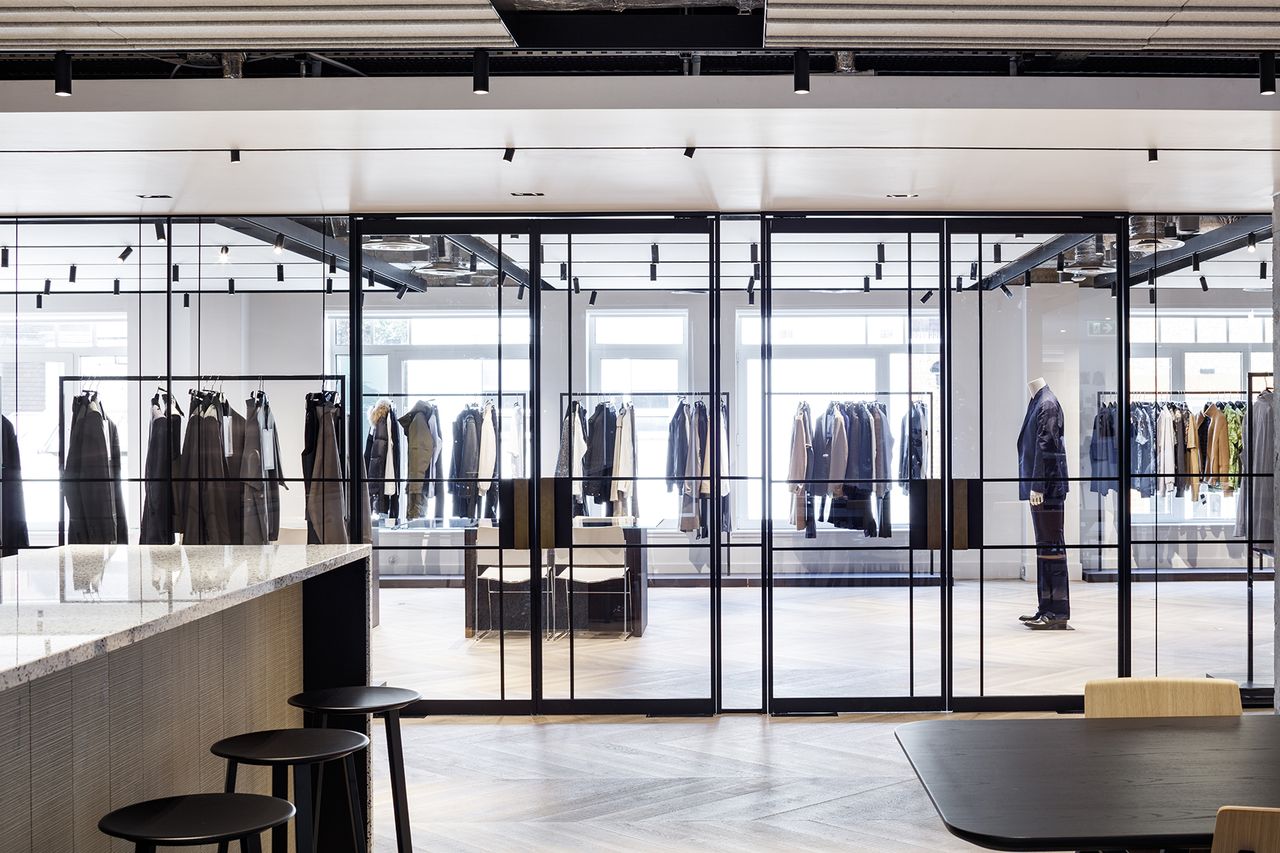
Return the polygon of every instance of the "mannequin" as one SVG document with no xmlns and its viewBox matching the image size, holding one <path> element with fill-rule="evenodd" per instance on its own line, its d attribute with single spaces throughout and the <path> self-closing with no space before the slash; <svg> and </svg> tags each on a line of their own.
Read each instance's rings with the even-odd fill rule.
<svg viewBox="0 0 1280 853">
<path fill-rule="evenodd" d="M 1061 405 L 1044 378 L 1038 377 L 1028 382 L 1029 404 L 1017 442 L 1019 461 L 1019 497 L 1029 502 L 1036 541 L 1038 607 L 1034 614 L 1019 618 L 1031 630 L 1067 630 L 1070 616 L 1067 562 L 1064 534 L 1065 497 L 1069 487 L 1064 435 L 1064 417 Z"/>
</svg>

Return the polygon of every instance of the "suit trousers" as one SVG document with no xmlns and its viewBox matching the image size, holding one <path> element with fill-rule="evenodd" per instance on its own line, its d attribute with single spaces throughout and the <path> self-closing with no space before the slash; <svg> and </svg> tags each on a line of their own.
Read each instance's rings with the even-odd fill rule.
<svg viewBox="0 0 1280 853">
<path fill-rule="evenodd" d="M 1064 534 L 1065 503 L 1046 501 L 1038 506 L 1034 505 L 1030 507 L 1036 543 L 1037 563 L 1037 587 L 1039 602 L 1039 612 L 1057 618 L 1068 619 L 1070 615 L 1068 570 Z"/>
</svg>

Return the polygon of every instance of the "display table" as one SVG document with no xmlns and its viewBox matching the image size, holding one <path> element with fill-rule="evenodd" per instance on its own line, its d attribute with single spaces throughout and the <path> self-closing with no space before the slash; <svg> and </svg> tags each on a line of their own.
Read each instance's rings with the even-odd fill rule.
<svg viewBox="0 0 1280 853">
<path fill-rule="evenodd" d="M 254 730 L 302 725 L 301 713 L 287 705 L 286 698 L 300 690 L 369 682 L 370 546 L 75 546 L 27 551 L 0 561 L 0 767 L 0 850 L 110 851 L 109 839 L 95 829 L 99 818 L 117 806 L 149 798 L 222 789 L 224 764 L 208 751 L 219 738 Z M 242 767 L 239 791 L 269 793 L 269 769 Z M 325 850 L 350 849 L 341 832 L 333 832 Z M 362 754 L 365 799 L 368 806 L 367 754 Z M 367 721 L 357 718 L 349 727 L 367 732 Z M 336 824 L 348 818 L 334 808 Z"/>
</svg>

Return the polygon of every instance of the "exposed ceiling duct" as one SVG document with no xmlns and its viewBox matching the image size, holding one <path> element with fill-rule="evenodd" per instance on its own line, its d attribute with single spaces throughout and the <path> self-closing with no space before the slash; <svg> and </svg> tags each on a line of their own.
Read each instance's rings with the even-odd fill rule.
<svg viewBox="0 0 1280 853">
<path fill-rule="evenodd" d="M 1116 269 L 1114 254 L 1114 244 L 1102 235 L 1092 239 L 1087 239 L 1077 245 L 1072 251 L 1063 271 L 1073 281 L 1080 282 L 1105 273 L 1114 273 Z"/>
<path fill-rule="evenodd" d="M 1153 216 L 1142 215 L 1130 217 L 1130 248 L 1133 253 L 1146 254 L 1174 249 L 1183 246 L 1185 241 L 1179 238 L 1179 228 L 1178 217 L 1168 216 Z"/>
</svg>

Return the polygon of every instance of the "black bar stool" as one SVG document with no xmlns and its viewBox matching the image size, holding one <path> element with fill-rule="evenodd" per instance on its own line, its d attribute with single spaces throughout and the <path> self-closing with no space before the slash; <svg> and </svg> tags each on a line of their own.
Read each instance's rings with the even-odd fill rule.
<svg viewBox="0 0 1280 853">
<path fill-rule="evenodd" d="M 158 846 L 178 846 L 238 842 L 242 853 L 261 853 L 260 833 L 285 825 L 295 816 L 294 806 L 285 799 L 253 794 L 204 793 L 163 798 L 137 803 L 112 811 L 100 820 L 98 827 L 106 835 L 134 842 L 136 853 L 153 853 Z"/>
<path fill-rule="evenodd" d="M 370 714 L 384 718 L 387 739 L 398 853 L 413 853 L 412 847 L 399 716 L 402 709 L 421 697 L 418 693 L 408 689 L 378 686 L 351 686 L 308 691 L 289 697 L 289 704 L 319 717 L 321 727 L 327 727 L 330 715 L 359 715 Z"/>
<path fill-rule="evenodd" d="M 332 761 L 344 761 L 346 791 L 351 812 L 354 849 L 359 853 L 365 850 L 364 823 L 358 793 L 354 753 L 369 746 L 369 740 L 364 734 L 344 729 L 309 728 L 260 731 L 231 737 L 216 742 L 211 748 L 212 753 L 227 760 L 225 791 L 234 793 L 238 764 L 270 766 L 272 770 L 272 796 L 288 800 L 288 769 L 293 767 L 294 801 L 298 814 L 295 824 L 296 853 L 312 853 L 316 848 L 316 817 L 320 807 L 318 790 L 313 793 L 312 774 L 314 767 Z M 287 827 L 282 825 L 272 829 L 272 853 L 288 853 Z M 219 849 L 224 853 L 228 846 L 224 844 Z"/>
</svg>

